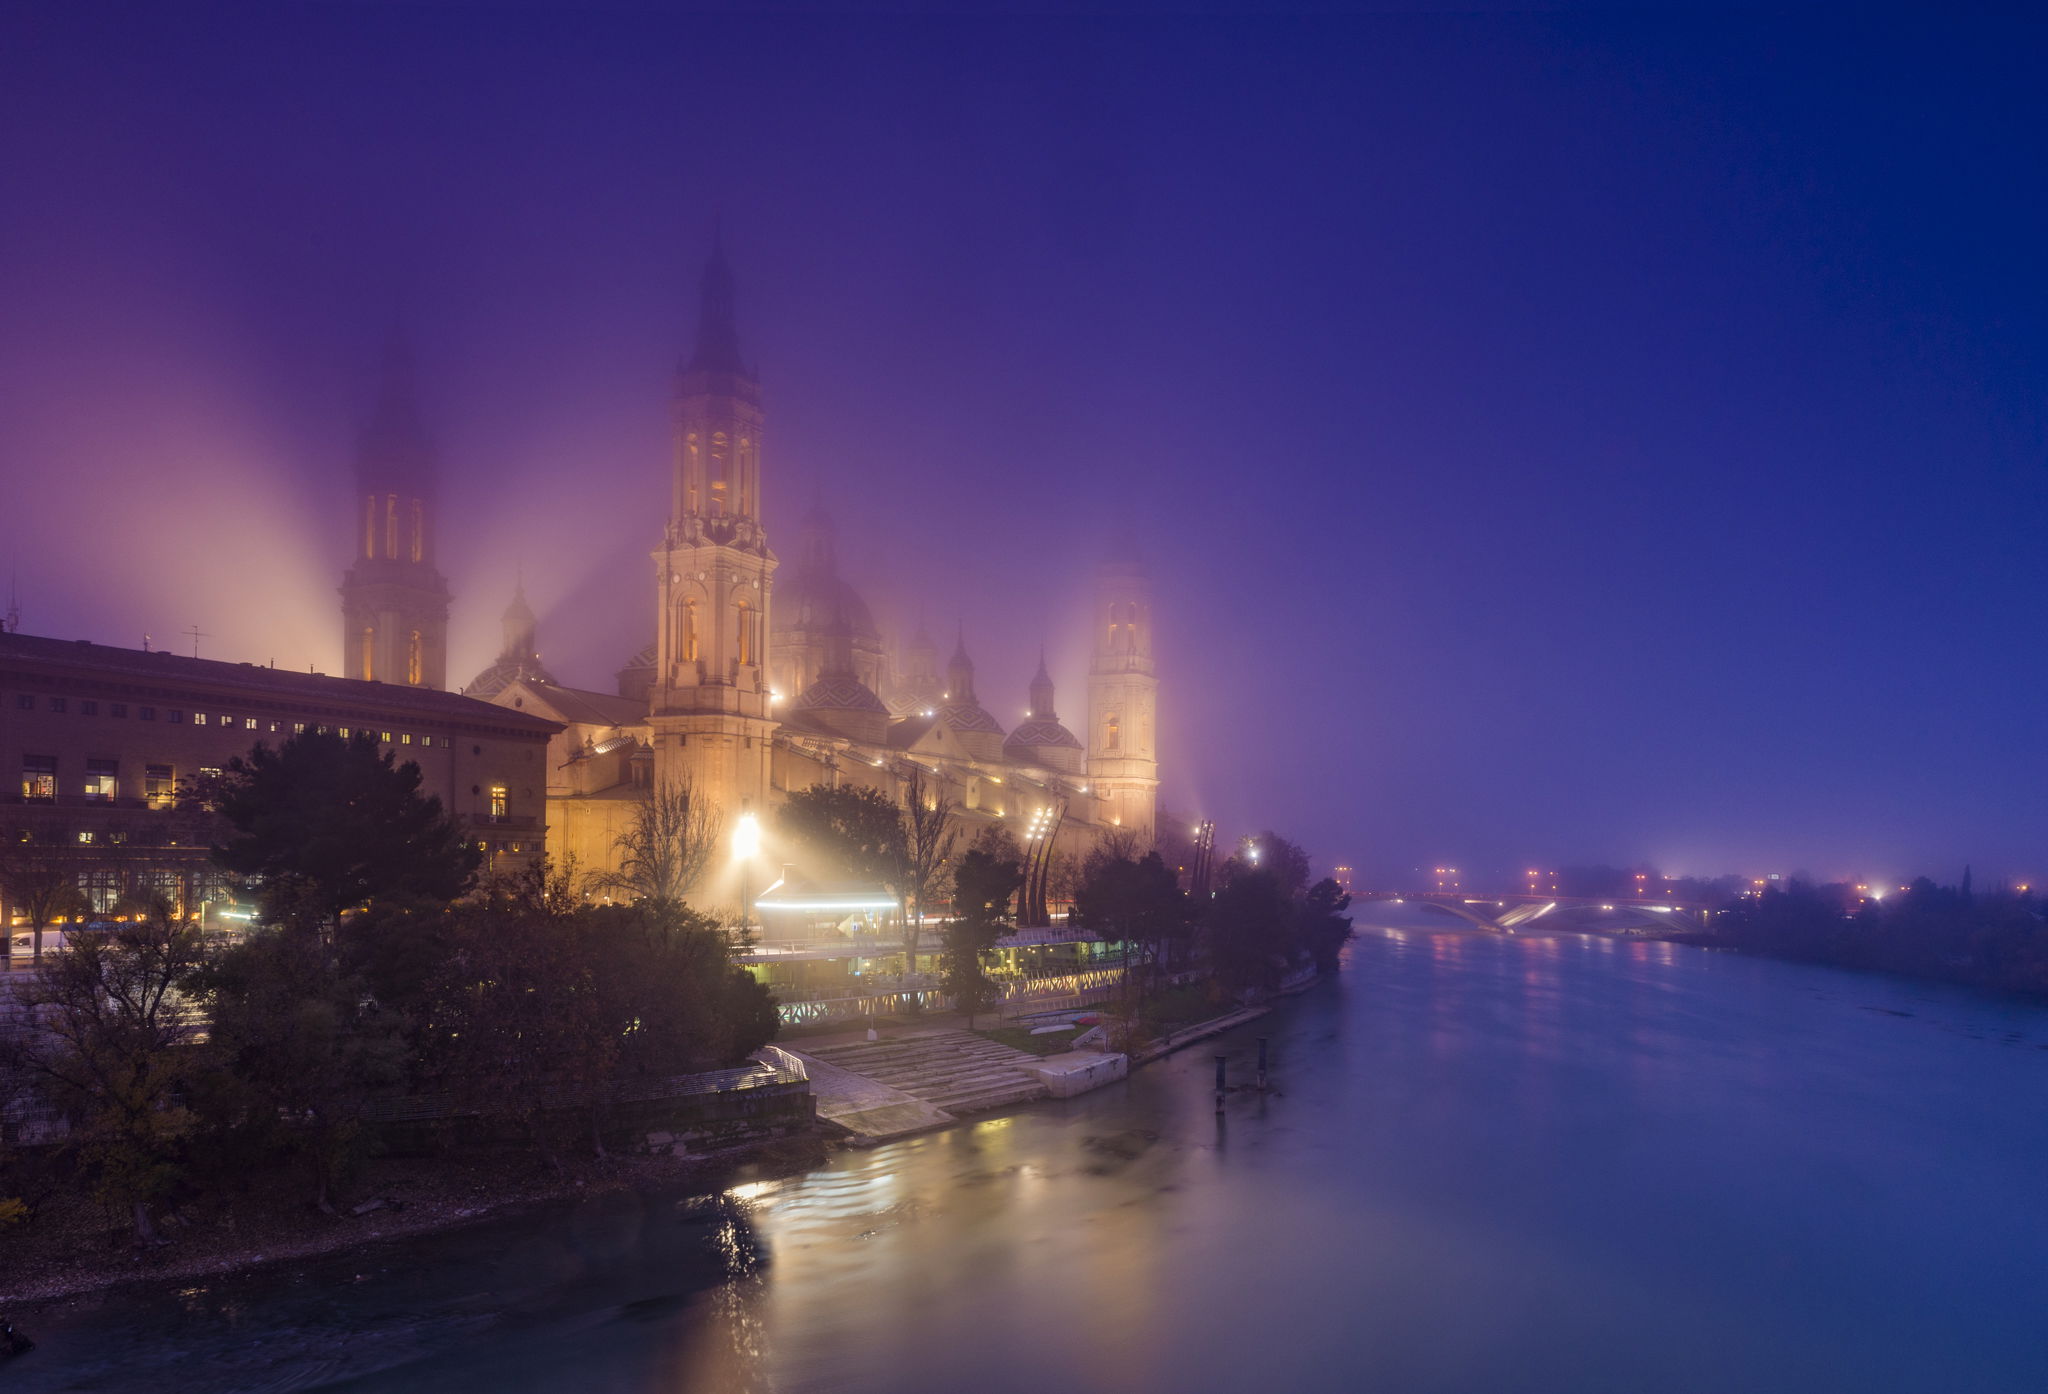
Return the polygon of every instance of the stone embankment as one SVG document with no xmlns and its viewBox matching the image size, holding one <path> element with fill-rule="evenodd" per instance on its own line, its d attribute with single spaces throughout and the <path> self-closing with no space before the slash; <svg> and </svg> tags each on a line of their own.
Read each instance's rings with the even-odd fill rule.
<svg viewBox="0 0 2048 1394">
<path fill-rule="evenodd" d="M 807 1060 L 819 1117 L 843 1131 L 858 1144 L 869 1145 L 948 1125 L 960 1116 L 1045 1097 L 1049 1091 L 1036 1072 L 1041 1060 L 964 1030 L 935 1030 L 884 1041 L 859 1041 L 814 1045 L 795 1053 Z"/>
</svg>

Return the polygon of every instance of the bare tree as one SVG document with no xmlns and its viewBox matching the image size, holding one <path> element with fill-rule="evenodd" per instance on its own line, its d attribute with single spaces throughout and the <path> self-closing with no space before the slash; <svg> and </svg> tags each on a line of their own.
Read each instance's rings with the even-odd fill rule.
<svg viewBox="0 0 2048 1394">
<path fill-rule="evenodd" d="M 160 900 L 146 919 L 111 932 L 76 935 L 64 954 L 53 956 L 17 994 L 27 1023 L 0 1045 L 0 1063 L 22 1071 L 72 1117 L 75 1137 L 104 1200 L 130 1207 L 138 1239 L 151 1243 L 156 1236 L 149 1208 L 175 1179 L 176 1158 L 189 1117 L 179 1103 L 203 1023 L 176 989 L 205 963 L 206 949 L 199 929 L 180 922 Z"/>
<path fill-rule="evenodd" d="M 720 815 L 705 801 L 697 798 L 687 778 L 656 786 L 647 801 L 635 807 L 626 830 L 614 841 L 620 868 L 596 878 L 598 885 L 643 899 L 678 904 L 698 882 L 712 859 L 720 829 Z"/>
<path fill-rule="evenodd" d="M 907 805 L 905 887 L 910 910 L 905 930 L 906 970 L 914 973 L 924 917 L 935 890 L 941 885 L 944 870 L 958 833 L 955 817 L 956 804 L 944 794 L 943 785 L 927 778 L 924 768 L 912 761 L 904 792 Z"/>
<path fill-rule="evenodd" d="M 32 929 L 34 957 L 41 960 L 44 929 L 61 917 L 77 913 L 83 901 L 78 888 L 79 858 L 65 830 L 53 827 L 0 827 L 0 898 L 4 898 L 9 911 L 23 915 Z M 5 953 L 12 956 L 12 932 L 5 933 Z"/>
</svg>

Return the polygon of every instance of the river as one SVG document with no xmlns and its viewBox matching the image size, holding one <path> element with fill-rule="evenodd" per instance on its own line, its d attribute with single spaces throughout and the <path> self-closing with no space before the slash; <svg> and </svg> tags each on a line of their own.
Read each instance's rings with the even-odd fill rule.
<svg viewBox="0 0 2048 1394">
<path fill-rule="evenodd" d="M 1119 1086 L 866 1152 L 845 1152 L 800 1178 L 744 1180 L 720 1198 L 612 1197 L 558 1206 L 351 1256 L 177 1289 L 145 1289 L 47 1320 L 39 1350 L 0 1374 L 13 1391 L 339 1389 L 371 1394 L 723 1392 L 1386 1391 L 1390 1394 L 1676 1394 L 1680 1391 L 2031 1391 L 2048 1388 L 2048 1010 L 1925 985 L 1661 944 L 1576 935 L 1501 938 L 1416 923 L 1362 930 L 1342 974 L 1240 1030 L 1151 1066 Z M 1209 1092 L 1215 1051 L 1249 1085 L 1259 1035 L 1271 1037 L 1273 1091 L 1233 1091 L 1219 1121 Z"/>
</svg>

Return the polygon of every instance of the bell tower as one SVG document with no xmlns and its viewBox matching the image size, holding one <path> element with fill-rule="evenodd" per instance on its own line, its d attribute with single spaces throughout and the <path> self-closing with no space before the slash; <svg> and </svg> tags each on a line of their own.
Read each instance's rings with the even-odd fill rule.
<svg viewBox="0 0 2048 1394">
<path fill-rule="evenodd" d="M 666 784 L 683 778 L 723 816 L 727 828 L 746 807 L 765 808 L 772 729 L 766 645 L 770 596 L 776 562 L 760 522 L 759 465 L 763 418 L 758 381 L 741 356 L 736 321 L 734 282 L 722 248 L 716 241 L 702 277 L 697 341 L 677 380 L 671 510 L 660 545 L 652 554 L 656 572 L 658 625 L 655 675 L 649 694 L 657 779 Z"/>
<path fill-rule="evenodd" d="M 437 689 L 446 687 L 446 639 L 450 599 L 447 583 L 434 566 L 437 496 L 435 458 L 418 406 L 410 354 L 395 334 L 386 349 L 378 400 L 358 445 L 353 527 L 355 559 L 341 586 L 343 621 L 343 673 L 347 677 Z"/>
<path fill-rule="evenodd" d="M 1088 771 L 1095 795 L 1107 800 L 1114 823 L 1149 840 L 1154 834 L 1158 782 L 1155 727 L 1158 683 L 1153 653 L 1152 587 L 1149 572 L 1131 544 L 1119 543 L 1099 566 L 1094 607 L 1095 637 L 1089 679 Z"/>
</svg>

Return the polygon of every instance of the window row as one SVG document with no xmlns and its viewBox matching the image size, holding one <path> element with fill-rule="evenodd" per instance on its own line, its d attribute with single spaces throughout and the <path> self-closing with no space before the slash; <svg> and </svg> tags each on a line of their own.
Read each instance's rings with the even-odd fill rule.
<svg viewBox="0 0 2048 1394">
<path fill-rule="evenodd" d="M 133 719 L 229 729 L 284 734 L 287 724 L 292 735 L 309 730 L 309 723 L 196 711 L 139 705 L 133 708 Z M 420 747 L 449 746 L 448 738 L 385 731 L 378 734 L 381 742 Z M 70 713 L 72 699 L 60 695 L 45 698 L 48 710 L 54 713 Z M 102 703 L 95 699 L 77 699 L 77 713 L 86 716 L 100 716 Z M 108 702 L 105 715 L 126 720 L 132 714 L 128 703 Z M 344 739 L 356 732 L 368 733 L 369 728 L 332 727 L 314 723 L 311 728 L 316 731 L 336 730 Z M 36 710 L 37 700 L 33 694 L 16 694 L 15 705 L 20 710 Z"/>
<path fill-rule="evenodd" d="M 25 754 L 21 762 L 21 797 L 28 801 L 55 801 L 60 793 L 59 762 L 57 756 Z M 86 758 L 75 791 L 88 802 L 113 802 L 118 796 L 120 773 L 118 760 L 108 758 Z M 151 808 L 168 808 L 176 803 L 178 781 L 175 768 L 168 764 L 144 764 L 140 797 Z M 219 776 L 219 767 L 200 767 L 197 772 L 202 779 Z"/>
</svg>

